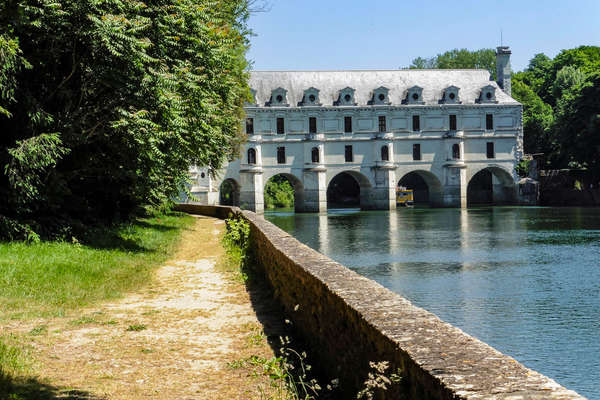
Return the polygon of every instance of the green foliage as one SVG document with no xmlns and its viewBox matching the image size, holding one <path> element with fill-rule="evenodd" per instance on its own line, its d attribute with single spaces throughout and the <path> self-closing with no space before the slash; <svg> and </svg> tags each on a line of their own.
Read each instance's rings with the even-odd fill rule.
<svg viewBox="0 0 600 400">
<path fill-rule="evenodd" d="M 244 101 L 248 98 L 246 53 L 249 33 L 246 24 L 248 13 L 246 0 L 168 0 L 156 2 L 82 0 L 59 2 L 52 0 L 13 0 L 0 3 L 0 133 L 0 221 L 0 238 L 23 238 L 27 230 L 46 236 L 67 236 L 85 224 L 104 223 L 126 219 L 145 206 L 160 207 L 178 194 L 188 179 L 188 168 L 192 163 L 218 169 L 226 157 L 236 154 L 242 137 L 240 130 Z"/>
<path fill-rule="evenodd" d="M 237 274 L 235 279 L 245 283 L 249 278 L 248 274 L 251 272 L 249 266 L 250 257 L 249 250 L 250 224 L 245 219 L 238 217 L 231 217 L 225 220 L 227 229 L 222 241 L 227 254 L 224 268 Z"/>
<path fill-rule="evenodd" d="M 523 104 L 524 149 L 526 153 L 549 153 L 551 150 L 551 142 L 550 135 L 554 120 L 554 116 L 552 108 L 547 104 L 543 102 L 539 96 L 526 84 L 522 81 L 520 76 L 516 74 L 512 81 L 512 95 L 515 99 Z"/>
<path fill-rule="evenodd" d="M 496 58 L 494 49 L 483 49 L 472 51 L 465 49 L 455 49 L 441 53 L 434 57 L 428 58 L 419 57 L 413 60 L 409 68 L 412 69 L 430 69 L 434 68 L 441 69 L 487 69 L 495 80 L 496 73 Z"/>
<path fill-rule="evenodd" d="M 525 160 L 520 160 L 515 169 L 519 177 L 524 178 L 522 177 L 527 177 L 529 174 L 529 167 L 531 162 L 532 161 L 528 160 L 523 159 Z"/>
<path fill-rule="evenodd" d="M 573 49 L 563 50 L 553 60 L 542 54 L 535 55 L 526 70 L 513 76 L 513 96 L 524 105 L 523 119 L 525 151 L 531 153 L 545 152 L 546 168 L 582 168 L 590 170 L 595 176 L 600 176 L 600 164 L 598 155 L 600 151 L 600 110 L 599 95 L 600 47 L 592 46 L 582 46 Z"/>
<path fill-rule="evenodd" d="M 226 243 L 226 247 L 238 247 L 243 250 L 246 250 L 248 246 L 248 242 L 250 231 L 250 225 L 245 219 L 241 218 L 230 218 L 226 220 L 227 231 L 224 237 L 224 242 Z"/>
<path fill-rule="evenodd" d="M 557 101 L 566 93 L 573 90 L 576 86 L 580 85 L 585 79 L 585 75 L 580 69 L 570 65 L 568 65 L 560 69 L 557 73 L 556 78 L 552 84 L 551 90 L 553 98 Z"/>
<path fill-rule="evenodd" d="M 266 185 L 264 195 L 265 205 L 267 209 L 280 208 L 289 208 L 294 207 L 294 189 L 287 178 L 281 175 L 276 175 L 269 180 Z"/>
<path fill-rule="evenodd" d="M 9 164 L 4 168 L 11 188 L 16 194 L 16 200 L 24 204 L 27 204 L 36 200 L 43 185 L 44 177 L 48 169 L 55 167 L 58 161 L 70 151 L 62 147 L 62 143 L 59 134 L 43 134 L 20 141 L 16 141 L 16 148 L 7 149 L 10 157 Z"/>
<path fill-rule="evenodd" d="M 596 177 L 600 177 L 600 72 L 596 72 L 587 76 L 586 80 L 573 88 L 562 96 L 557 105 L 557 115 L 554 130 L 555 139 L 558 145 L 558 150 L 555 156 L 555 164 L 563 166 L 589 169 Z"/>
</svg>

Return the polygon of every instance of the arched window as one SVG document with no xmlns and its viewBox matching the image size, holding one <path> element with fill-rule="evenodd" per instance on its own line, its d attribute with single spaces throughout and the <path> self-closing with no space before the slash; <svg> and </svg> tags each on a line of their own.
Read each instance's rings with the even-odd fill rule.
<svg viewBox="0 0 600 400">
<path fill-rule="evenodd" d="M 389 147 L 386 145 L 385 145 L 381 147 L 381 160 L 384 161 L 389 161 Z"/>
<path fill-rule="evenodd" d="M 453 144 L 452 149 L 452 158 L 455 159 L 460 159 L 460 148 L 459 144 Z"/>
<path fill-rule="evenodd" d="M 311 159 L 313 163 L 319 163 L 319 150 L 317 147 L 313 147 L 311 153 Z"/>
<path fill-rule="evenodd" d="M 247 153 L 248 159 L 248 164 L 256 164 L 256 151 L 254 148 L 250 148 Z"/>
</svg>

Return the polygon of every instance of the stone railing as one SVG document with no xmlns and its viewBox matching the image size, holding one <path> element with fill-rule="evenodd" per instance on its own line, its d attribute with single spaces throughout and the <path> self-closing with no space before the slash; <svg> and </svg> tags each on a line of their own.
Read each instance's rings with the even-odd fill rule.
<svg viewBox="0 0 600 400">
<path fill-rule="evenodd" d="M 369 361 L 389 361 L 391 371 L 401 371 L 402 381 L 384 395 L 388 399 L 583 399 L 576 393 L 566 389 L 551 379 L 534 371 L 447 323 L 373 281 L 359 275 L 308 247 L 256 214 L 231 207 L 179 205 L 177 210 L 221 218 L 234 214 L 249 221 L 251 228 L 251 250 L 261 271 L 273 289 L 275 299 L 283 306 L 297 333 L 308 347 L 313 365 L 330 377 L 339 379 L 343 398 L 355 398 L 357 390 L 362 387 L 369 371 Z"/>
</svg>

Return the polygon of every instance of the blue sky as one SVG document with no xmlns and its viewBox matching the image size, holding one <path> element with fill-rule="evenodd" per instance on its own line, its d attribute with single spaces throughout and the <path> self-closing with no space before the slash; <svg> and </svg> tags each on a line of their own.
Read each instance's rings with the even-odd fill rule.
<svg viewBox="0 0 600 400">
<path fill-rule="evenodd" d="M 500 44 L 500 32 L 502 28 L 504 44 L 510 46 L 513 53 L 511 59 L 513 71 L 523 70 L 534 54 L 542 52 L 553 58 L 561 49 L 571 48 L 581 45 L 600 45 L 600 0 L 520 0 L 448 0 L 444 1 L 386 0 L 357 1 L 353 0 L 270 0 L 270 11 L 252 14 L 249 24 L 256 36 L 251 38 L 250 58 L 256 70 L 333 69 L 394 69 L 407 66 L 418 56 L 429 57 L 454 48 L 466 48 L 473 50 L 484 48 L 494 48 Z"/>
</svg>

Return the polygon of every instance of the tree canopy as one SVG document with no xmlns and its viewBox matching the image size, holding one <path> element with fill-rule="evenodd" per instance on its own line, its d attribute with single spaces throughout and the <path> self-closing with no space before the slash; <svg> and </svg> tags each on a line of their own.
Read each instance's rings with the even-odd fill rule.
<svg viewBox="0 0 600 400">
<path fill-rule="evenodd" d="M 125 0 L 86 0 L 59 2 L 52 0 L 8 0 L 0 3 L 0 165 L 0 237 L 8 238 L 67 235 L 85 224 L 126 219 L 143 206 L 161 206 L 179 193 L 187 179 L 189 166 L 196 164 L 218 169 L 226 156 L 237 152 L 244 101 L 248 99 L 246 50 L 248 46 L 247 0 L 149 0 L 145 2 Z"/>
<path fill-rule="evenodd" d="M 494 78 L 496 74 L 495 66 L 496 60 L 495 51 L 492 49 L 483 49 L 472 51 L 465 49 L 454 49 L 430 58 L 418 57 L 411 62 L 410 69 L 487 69 Z"/>
<path fill-rule="evenodd" d="M 553 59 L 539 53 L 533 57 L 525 70 L 513 75 L 513 97 L 522 103 L 524 108 L 523 116 L 525 151 L 529 153 L 544 153 L 549 168 L 566 168 L 571 167 L 588 169 L 593 175 L 600 176 L 599 160 L 600 156 L 600 126 L 598 121 L 600 113 L 600 103 L 598 103 L 598 71 L 600 71 L 600 47 L 590 46 L 581 46 L 573 49 L 563 50 Z"/>
</svg>

